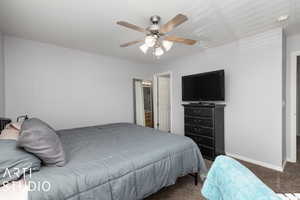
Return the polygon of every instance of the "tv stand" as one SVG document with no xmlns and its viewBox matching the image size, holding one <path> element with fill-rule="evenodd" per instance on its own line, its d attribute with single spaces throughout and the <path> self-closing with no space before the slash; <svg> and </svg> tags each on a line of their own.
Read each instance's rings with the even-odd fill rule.
<svg viewBox="0 0 300 200">
<path fill-rule="evenodd" d="M 221 155 L 225 153 L 224 134 L 224 109 L 225 105 L 218 104 L 212 103 L 192 103 L 188 104 L 184 104 L 184 118 L 185 132 L 185 136 L 189 137 L 194 140 L 194 141 L 198 146 L 204 158 L 211 160 L 214 160 L 216 156 Z"/>
</svg>

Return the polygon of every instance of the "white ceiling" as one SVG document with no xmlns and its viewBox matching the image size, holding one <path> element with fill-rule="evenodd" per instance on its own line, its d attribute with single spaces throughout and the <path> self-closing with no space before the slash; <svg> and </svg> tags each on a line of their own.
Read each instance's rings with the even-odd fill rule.
<svg viewBox="0 0 300 200">
<path fill-rule="evenodd" d="M 282 25 L 276 21 L 279 16 L 288 14 L 290 16 L 288 21 L 285 25 L 288 34 L 300 33 L 300 0 L 148 0 L 49 0 L 0 0 L 0 31 L 14 36 L 45 42 L 96 53 L 124 58 L 146 63 L 165 61 L 194 53 L 209 47 L 213 47 L 268 30 Z M 136 45 L 126 48 L 120 48 L 119 44 L 133 40 L 143 38 L 143 34 L 116 25 L 116 21 L 123 20 L 144 27 L 149 26 L 149 17 L 156 14 L 162 16 L 162 23 L 166 22 L 178 13 L 186 14 L 190 20 L 179 27 L 172 33 L 201 41 L 193 47 L 177 44 L 158 61 L 149 54 L 145 57 Z"/>
</svg>

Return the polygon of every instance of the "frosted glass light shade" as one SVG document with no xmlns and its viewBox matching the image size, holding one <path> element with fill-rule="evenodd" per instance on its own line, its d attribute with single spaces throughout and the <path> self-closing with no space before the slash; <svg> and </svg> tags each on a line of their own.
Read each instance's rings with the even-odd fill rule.
<svg viewBox="0 0 300 200">
<path fill-rule="evenodd" d="M 149 47 L 153 47 L 154 46 L 156 42 L 156 38 L 154 36 L 150 35 L 148 36 L 146 36 L 145 40 L 145 44 Z"/>
<path fill-rule="evenodd" d="M 172 48 L 173 44 L 173 42 L 165 40 L 163 40 L 162 44 L 165 50 L 168 51 Z"/>
<path fill-rule="evenodd" d="M 149 48 L 147 44 L 144 44 L 139 47 L 141 51 L 145 54 L 147 53 L 148 49 Z"/>
<path fill-rule="evenodd" d="M 164 53 L 163 49 L 160 47 L 157 48 L 156 47 L 154 52 L 155 56 L 157 56 L 158 57 L 163 55 Z"/>
</svg>

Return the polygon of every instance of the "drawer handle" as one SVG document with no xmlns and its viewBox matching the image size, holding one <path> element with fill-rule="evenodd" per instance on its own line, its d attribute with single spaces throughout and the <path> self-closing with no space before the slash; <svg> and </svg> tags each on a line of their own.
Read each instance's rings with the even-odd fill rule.
<svg viewBox="0 0 300 200">
<path fill-rule="evenodd" d="M 203 121 L 200 119 L 195 119 L 194 122 L 197 123 L 198 123 Z"/>
</svg>

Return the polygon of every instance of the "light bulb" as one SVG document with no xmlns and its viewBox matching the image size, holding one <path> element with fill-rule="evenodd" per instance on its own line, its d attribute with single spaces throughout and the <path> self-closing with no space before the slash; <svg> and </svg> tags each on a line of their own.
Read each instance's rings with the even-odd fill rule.
<svg viewBox="0 0 300 200">
<path fill-rule="evenodd" d="M 161 47 L 157 47 L 157 49 L 156 47 L 154 52 L 155 56 L 159 57 L 160 56 L 164 54 L 164 52 L 162 48 Z"/>
<path fill-rule="evenodd" d="M 148 49 L 149 48 L 147 44 L 144 44 L 139 47 L 141 51 L 145 54 L 147 53 Z"/>
<path fill-rule="evenodd" d="M 162 44 L 165 50 L 168 51 L 172 48 L 173 44 L 173 42 L 165 40 L 163 40 Z"/>
<path fill-rule="evenodd" d="M 156 42 L 156 38 L 154 36 L 150 35 L 148 36 L 146 36 L 145 40 L 145 44 L 149 47 L 153 47 L 154 46 Z"/>
</svg>

